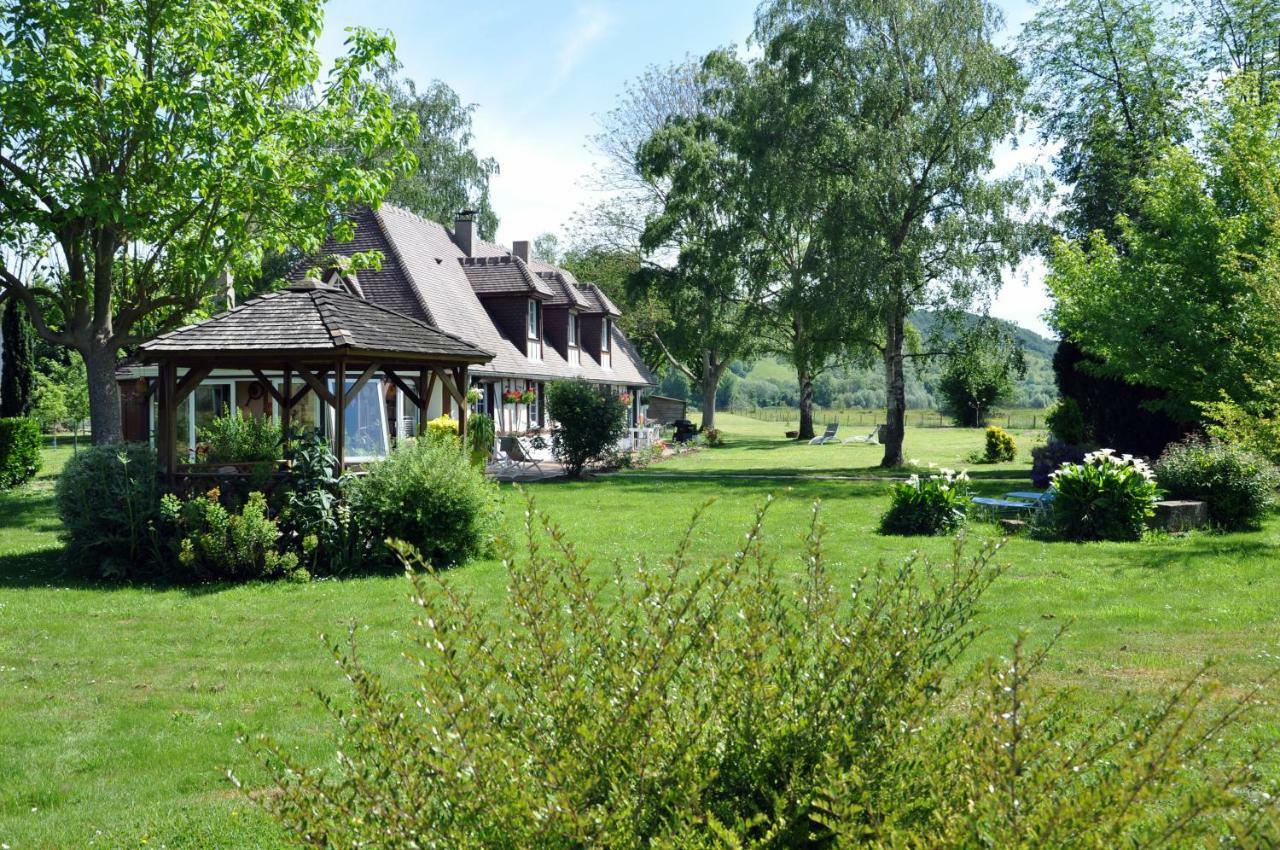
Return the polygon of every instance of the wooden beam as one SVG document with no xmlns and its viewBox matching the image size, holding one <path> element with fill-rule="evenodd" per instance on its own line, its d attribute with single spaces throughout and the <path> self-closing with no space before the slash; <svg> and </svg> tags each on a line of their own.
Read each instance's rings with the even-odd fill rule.
<svg viewBox="0 0 1280 850">
<path fill-rule="evenodd" d="M 467 443 L 467 425 L 468 415 L 466 398 L 464 393 L 459 402 L 458 429 L 461 443 L 465 450 Z M 466 366 L 454 368 L 454 380 L 458 387 L 465 393 L 468 384 Z"/>
<path fill-rule="evenodd" d="M 156 438 L 160 462 L 171 487 L 176 471 L 176 367 L 169 363 L 161 363 L 159 374 L 158 418 Z"/>
<path fill-rule="evenodd" d="M 280 407 L 281 405 L 282 446 L 284 456 L 287 464 L 290 456 L 291 428 L 292 392 L 292 370 L 287 365 L 284 369 Z"/>
<path fill-rule="evenodd" d="M 449 376 L 441 368 L 433 368 L 432 372 L 439 380 L 448 395 L 452 397 L 460 406 L 465 404 L 465 398 L 454 385 Z"/>
<path fill-rule="evenodd" d="M 430 399 L 435 379 L 434 375 L 429 375 L 426 369 L 422 369 L 419 373 L 418 383 L 419 387 L 419 401 L 418 405 L 419 417 L 418 435 L 425 433 Z"/>
<path fill-rule="evenodd" d="M 346 400 L 345 377 L 345 364 L 340 361 L 336 364 L 335 373 L 335 393 L 336 397 L 333 402 L 335 421 L 335 435 L 333 450 L 337 460 L 337 470 L 340 475 L 345 465 Z M 303 372 L 304 376 L 310 373 Z"/>
<path fill-rule="evenodd" d="M 213 372 L 213 367 L 192 367 L 176 385 L 174 392 L 174 405 L 180 403 L 206 378 Z M 173 372 L 176 376 L 176 366 Z"/>
<path fill-rule="evenodd" d="M 276 389 L 274 385 L 261 370 L 256 368 L 251 370 L 257 381 L 275 402 L 283 407 L 285 403 L 286 396 Z"/>
<path fill-rule="evenodd" d="M 303 367 L 298 367 L 298 372 L 311 390 L 325 403 L 336 409 L 337 402 L 333 393 L 331 393 L 320 377 L 313 375 L 310 371 Z M 327 374 L 327 369 L 321 375 Z"/>
<path fill-rule="evenodd" d="M 395 372 L 392 369 L 384 367 L 383 372 L 395 387 L 402 393 L 412 406 L 420 408 L 421 404 L 418 394 Z"/>
<path fill-rule="evenodd" d="M 372 378 L 379 368 L 378 364 L 374 363 L 366 367 L 351 389 L 344 392 L 344 399 L 343 404 L 349 404 L 352 398 L 356 397 L 360 392 L 368 381 Z"/>
</svg>

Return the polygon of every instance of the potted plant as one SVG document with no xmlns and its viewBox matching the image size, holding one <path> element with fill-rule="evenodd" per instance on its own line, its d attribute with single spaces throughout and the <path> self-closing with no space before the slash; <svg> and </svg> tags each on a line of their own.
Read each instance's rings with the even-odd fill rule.
<svg viewBox="0 0 1280 850">
<path fill-rule="evenodd" d="M 537 395 L 536 390 L 528 389 L 521 394 L 521 403 L 528 405 L 533 405 L 537 403 Z"/>
</svg>

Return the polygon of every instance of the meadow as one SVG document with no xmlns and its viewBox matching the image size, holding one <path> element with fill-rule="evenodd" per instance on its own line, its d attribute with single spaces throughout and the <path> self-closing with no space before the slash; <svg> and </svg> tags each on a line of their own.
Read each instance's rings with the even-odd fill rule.
<svg viewBox="0 0 1280 850">
<path fill-rule="evenodd" d="M 363 656 L 401 682 L 408 673 L 399 657 L 412 613 L 403 576 L 379 576 L 295 584 L 184 587 L 99 585 L 68 575 L 61 560 L 52 485 L 71 449 L 46 450 L 46 468 L 32 486 L 0 496 L 0 843 L 10 848 L 138 846 L 180 848 L 287 846 L 286 838 L 226 777 L 230 769 L 252 789 L 267 780 L 236 735 L 267 732 L 310 763 L 333 762 L 332 726 L 313 691 L 345 696 L 343 683 L 320 635 L 336 641 L 354 626 Z M 1002 653 L 1022 631 L 1036 644 L 1067 628 L 1044 673 L 1047 685 L 1074 689 L 1078 699 L 1102 712 L 1118 692 L 1148 693 L 1174 685 L 1214 658 L 1213 675 L 1235 694 L 1275 667 L 1280 650 L 1280 519 L 1272 518 L 1260 532 L 1152 538 L 1136 544 L 1069 544 L 1014 537 L 996 558 L 1008 568 L 983 601 L 981 618 L 989 630 L 972 651 L 975 657 Z M 696 505 L 715 499 L 695 537 L 695 550 L 708 556 L 731 551 L 758 502 L 773 495 L 766 535 L 784 563 L 794 563 L 813 502 L 821 501 L 831 568 L 837 580 L 920 551 L 937 557 L 951 551 L 951 540 L 882 537 L 874 529 L 888 502 L 888 474 L 878 468 L 880 448 L 866 445 L 806 446 L 783 440 L 784 424 L 728 415 L 721 422 L 728 444 L 643 469 L 584 481 L 503 487 L 506 536 L 520 537 L 526 493 L 601 567 L 668 552 Z M 905 451 L 915 464 L 960 467 L 982 444 L 981 430 L 912 428 Z M 972 468 L 976 490 L 991 495 L 1027 487 L 1028 451 L 1044 434 L 1016 430 L 1021 454 L 1014 463 Z M 505 576 L 498 560 L 485 560 L 455 570 L 454 579 L 483 601 L 501 605 Z M 979 522 L 969 527 L 970 547 L 999 535 L 997 527 Z M 1275 718 L 1262 718 L 1248 734 L 1280 735 Z"/>
</svg>

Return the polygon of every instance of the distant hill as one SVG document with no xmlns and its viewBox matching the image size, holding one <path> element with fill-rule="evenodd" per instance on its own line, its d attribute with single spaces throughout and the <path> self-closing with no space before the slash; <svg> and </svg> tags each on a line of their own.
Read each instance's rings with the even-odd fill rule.
<svg viewBox="0 0 1280 850">
<path fill-rule="evenodd" d="M 793 406 L 798 405 L 798 388 L 794 370 L 782 360 L 767 358 L 751 363 L 735 363 L 720 386 L 720 407 Z M 879 363 L 861 367 L 842 366 L 830 369 L 815 381 L 815 401 L 820 407 L 879 409 L 885 405 L 884 369 Z M 1020 408 L 1044 408 L 1058 399 L 1052 371 L 1052 358 L 1058 343 L 1006 320 L 995 320 L 1010 329 L 1025 353 L 1027 373 L 1018 383 L 1010 406 Z M 907 367 L 907 405 L 913 409 L 936 409 L 940 404 L 935 392 L 944 365 L 937 359 Z M 912 323 L 926 339 L 934 332 L 939 316 L 925 311 L 919 311 L 910 318 Z M 680 376 L 668 375 L 663 379 L 659 393 L 680 397 L 682 393 L 696 403 Z M 962 321 L 970 325 L 982 319 L 969 313 Z M 944 331 L 941 335 L 945 339 L 953 334 Z"/>
</svg>

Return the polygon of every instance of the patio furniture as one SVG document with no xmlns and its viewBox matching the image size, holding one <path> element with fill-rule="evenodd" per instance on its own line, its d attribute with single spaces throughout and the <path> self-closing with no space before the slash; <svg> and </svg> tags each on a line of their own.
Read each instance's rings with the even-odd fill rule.
<svg viewBox="0 0 1280 850">
<path fill-rule="evenodd" d="M 826 426 L 825 433 L 808 441 L 810 445 L 822 445 L 835 441 L 839 423 L 831 423 Z"/>
<path fill-rule="evenodd" d="M 879 427 L 877 424 L 867 436 L 853 436 L 842 441 L 842 444 L 865 444 L 874 445 L 879 443 L 878 437 Z"/>
<path fill-rule="evenodd" d="M 978 506 L 993 516 L 1005 511 L 1017 514 L 1031 514 L 1048 507 L 1054 495 L 1052 489 L 1041 492 L 1031 491 L 1016 491 L 1005 493 L 1001 498 L 983 497 L 977 497 L 970 499 L 971 503 Z"/>
<path fill-rule="evenodd" d="M 527 437 L 515 437 L 508 453 L 513 460 L 523 468 L 530 468 L 540 473 L 544 471 L 540 465 L 540 461 L 536 456 L 536 451 Z"/>
</svg>

